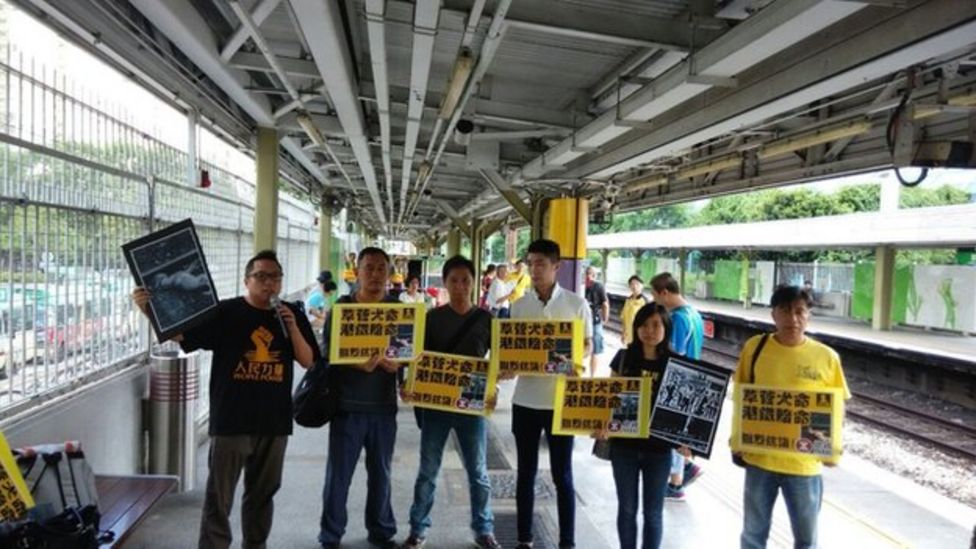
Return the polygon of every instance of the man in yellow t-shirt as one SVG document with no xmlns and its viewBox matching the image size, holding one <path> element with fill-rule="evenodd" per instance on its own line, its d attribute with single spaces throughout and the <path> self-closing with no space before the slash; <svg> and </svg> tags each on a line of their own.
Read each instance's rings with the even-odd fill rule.
<svg viewBox="0 0 976 549">
<path fill-rule="evenodd" d="M 513 290 L 509 302 L 513 304 L 524 295 L 531 284 L 531 278 L 526 271 L 525 263 L 521 258 L 515 261 L 515 267 L 514 272 L 507 277 L 507 282 L 513 283 Z"/>
<path fill-rule="evenodd" d="M 809 292 L 796 286 L 779 286 L 771 298 L 772 316 L 776 330 L 761 349 L 753 370 L 752 361 L 762 336 L 755 336 L 746 342 L 741 352 L 735 376 L 736 383 L 753 383 L 759 385 L 796 389 L 841 388 L 846 399 L 851 398 L 838 354 L 828 346 L 809 338 L 805 334 L 813 301 Z M 817 542 L 817 521 L 823 494 L 820 459 L 808 456 L 779 456 L 745 453 L 741 455 L 746 464 L 746 476 L 744 488 L 744 525 L 740 540 L 742 549 L 765 548 L 769 532 L 773 509 L 779 490 L 783 493 L 790 515 L 795 548 L 815 547 Z"/>
</svg>

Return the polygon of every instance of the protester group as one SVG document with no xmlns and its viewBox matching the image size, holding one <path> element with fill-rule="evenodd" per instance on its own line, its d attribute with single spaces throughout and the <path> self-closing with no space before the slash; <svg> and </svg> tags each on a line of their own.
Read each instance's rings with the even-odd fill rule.
<svg viewBox="0 0 976 549">
<path fill-rule="evenodd" d="M 243 472 L 242 533 L 244 548 L 265 548 L 272 527 L 274 495 L 280 488 L 288 438 L 292 433 L 294 362 L 305 368 L 332 368 L 338 388 L 338 414 L 328 423 L 328 445 L 318 540 L 322 548 L 338 548 L 347 530 L 351 481 L 363 449 L 367 476 L 364 516 L 369 543 L 375 547 L 413 549 L 439 546 L 431 518 L 439 471 L 449 435 L 454 430 L 467 477 L 470 496 L 470 526 L 476 547 L 498 549 L 486 459 L 489 418 L 484 414 L 466 414 L 416 405 L 414 409 L 420 433 L 419 462 L 409 514 L 409 532 L 399 537 L 391 495 L 391 474 L 400 406 L 414 404 L 403 373 L 409 364 L 377 353 L 355 365 L 329 364 L 336 307 L 353 304 L 424 304 L 423 351 L 483 359 L 491 354 L 493 319 L 575 321 L 582 325 L 583 356 L 568 374 L 527 376 L 499 373 L 503 385 L 515 376 L 511 405 L 511 429 L 516 452 L 517 549 L 531 549 L 541 437 L 545 436 L 551 476 L 556 493 L 559 548 L 576 547 L 576 496 L 573 471 L 575 437 L 553 432 L 557 380 L 563 376 L 586 378 L 600 373 L 598 357 L 604 352 L 604 328 L 611 319 L 607 292 L 591 265 L 578 294 L 556 282 L 562 264 L 558 243 L 539 238 L 512 264 L 496 264 L 479 274 L 471 260 L 459 255 L 445 260 L 441 275 L 447 303 L 434 307 L 417 274 L 392 276 L 403 272 L 384 250 L 370 246 L 350 255 L 340 275 L 349 292 L 339 297 L 340 282 L 328 270 L 319 274 L 317 288 L 305 303 L 278 302 L 284 272 L 274 251 L 260 251 L 244 265 L 244 296 L 223 300 L 207 320 L 174 337 L 185 351 L 213 350 L 210 384 L 209 469 L 199 537 L 200 548 L 226 548 L 232 544 L 230 512 L 238 482 Z M 685 500 L 688 487 L 705 472 L 688 448 L 659 438 L 617 438 L 604 427 L 589 436 L 608 445 L 617 499 L 617 536 L 621 548 L 658 548 L 665 537 L 681 537 L 662 523 L 665 500 Z M 649 280 L 646 294 L 641 276 L 631 276 L 620 316 L 622 349 L 609 361 L 611 376 L 652 378 L 653 401 L 670 360 L 702 358 L 704 329 L 702 317 L 682 294 L 678 278 L 661 272 Z M 792 390 L 837 389 L 844 398 L 850 398 L 837 352 L 805 335 L 813 296 L 804 287 L 780 286 L 773 293 L 770 305 L 775 332 L 751 338 L 742 346 L 734 382 Z M 786 502 L 796 548 L 815 547 L 823 492 L 821 466 L 837 462 L 812 455 L 742 451 L 732 456 L 745 470 L 741 548 L 766 547 L 775 501 L 781 491 Z M 132 298 L 145 313 L 151 294 L 137 287 Z M 481 302 L 472 302 L 475 283 L 480 285 Z M 728 459 L 727 451 L 714 453 L 711 459 Z M 498 394 L 492 394 L 487 405 L 496 406 Z M 638 512 L 644 525 L 638 533 Z"/>
</svg>

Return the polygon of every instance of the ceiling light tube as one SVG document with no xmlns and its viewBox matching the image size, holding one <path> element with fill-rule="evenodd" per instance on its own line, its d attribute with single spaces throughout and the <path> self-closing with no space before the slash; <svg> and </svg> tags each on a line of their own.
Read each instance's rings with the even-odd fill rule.
<svg viewBox="0 0 976 549">
<path fill-rule="evenodd" d="M 758 153 L 759 159 L 766 159 L 787 154 L 813 146 L 848 137 L 852 137 L 868 132 L 872 127 L 872 122 L 865 120 L 850 122 L 840 126 L 835 126 L 796 136 L 773 141 L 763 146 Z"/>
<path fill-rule="evenodd" d="M 474 66 L 474 59 L 468 49 L 462 49 L 454 63 L 450 80 L 448 86 L 438 117 L 446 120 L 451 118 L 457 106 L 463 91 Z"/>
</svg>

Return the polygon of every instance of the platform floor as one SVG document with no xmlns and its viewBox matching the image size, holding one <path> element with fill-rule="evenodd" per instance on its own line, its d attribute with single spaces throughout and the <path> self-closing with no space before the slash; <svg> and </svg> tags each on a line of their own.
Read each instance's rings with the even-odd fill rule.
<svg viewBox="0 0 976 549">
<path fill-rule="evenodd" d="M 852 457 L 846 457 L 839 467 L 825 470 L 825 496 L 820 528 L 821 546 L 860 549 L 898 547 L 939 548 L 967 548 L 976 519 L 976 510 Z M 666 503 L 664 548 L 737 547 L 741 521 L 742 470 L 731 464 L 727 445 L 729 425 L 727 411 L 712 459 L 699 461 L 707 473 L 689 489 L 686 501 Z M 276 518 L 269 548 L 315 548 L 326 457 L 327 428 L 315 430 L 297 428 L 289 443 L 282 489 L 276 498 Z M 590 456 L 591 440 L 577 438 L 574 465 L 577 494 L 577 545 L 580 549 L 617 548 L 615 520 L 616 500 L 610 464 Z M 186 548 L 195 547 L 206 475 L 206 444 L 199 449 L 197 488 L 189 493 L 165 496 L 125 546 L 133 548 Z M 457 452 L 448 445 L 438 489 L 428 547 L 448 549 L 470 547 L 468 493 L 463 469 Z M 418 462 L 419 434 L 410 408 L 401 407 L 394 465 L 393 502 L 399 526 L 398 541 L 409 533 L 407 519 Z M 512 381 L 504 383 L 499 408 L 491 420 L 491 434 L 514 469 L 490 471 L 501 478 L 514 479 L 515 449 L 510 430 Z M 350 522 L 343 547 L 368 548 L 362 516 L 365 503 L 365 473 L 362 465 L 355 476 L 349 502 Z M 504 547 L 514 547 L 514 498 L 497 498 L 493 500 L 498 538 L 511 540 Z M 536 499 L 541 537 L 553 537 L 557 525 L 554 496 Z M 786 510 L 780 502 L 776 511 L 769 547 L 792 547 L 792 542 Z M 615 336 L 608 333 L 608 349 L 601 358 L 598 374 L 606 374 L 608 363 L 619 343 Z M 234 514 L 234 536 L 239 536 L 239 495 Z M 547 482 L 539 489 L 545 494 L 552 486 Z M 542 549 L 556 545 L 537 542 L 536 547 Z"/>
<path fill-rule="evenodd" d="M 868 324 L 851 319 L 818 315 L 811 316 L 808 331 L 814 337 L 820 334 L 841 338 L 868 342 L 894 350 L 903 349 L 976 363 L 976 337 L 959 333 L 900 326 L 888 331 L 873 330 Z M 769 307 L 755 304 L 747 310 L 741 303 L 735 302 L 687 298 L 688 302 L 702 313 L 712 313 L 742 318 L 747 320 L 767 322 L 772 326 L 771 312 Z M 629 291 L 619 286 L 611 286 L 607 289 L 611 294 L 620 296 L 629 295 Z"/>
</svg>

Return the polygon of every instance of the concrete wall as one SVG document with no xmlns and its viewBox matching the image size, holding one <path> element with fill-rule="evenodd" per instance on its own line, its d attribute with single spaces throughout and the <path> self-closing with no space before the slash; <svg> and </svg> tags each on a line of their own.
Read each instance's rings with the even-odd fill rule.
<svg viewBox="0 0 976 549">
<path fill-rule="evenodd" d="M 80 440 L 89 462 L 96 473 L 123 474 L 139 474 L 142 439 L 142 398 L 147 393 L 148 369 L 145 365 L 130 368 L 107 379 L 44 405 L 13 421 L 3 424 L 2 429 L 12 447 L 69 440 Z"/>
</svg>

